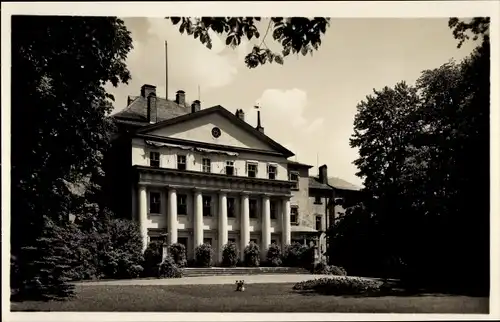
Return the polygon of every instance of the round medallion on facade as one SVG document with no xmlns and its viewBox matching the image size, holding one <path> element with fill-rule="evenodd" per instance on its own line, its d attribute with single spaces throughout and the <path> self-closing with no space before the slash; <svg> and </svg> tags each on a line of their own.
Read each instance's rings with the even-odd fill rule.
<svg viewBox="0 0 500 322">
<path fill-rule="evenodd" d="M 218 127 L 214 127 L 212 130 L 212 134 L 214 138 L 216 138 L 220 137 L 221 133 L 221 131 Z"/>
</svg>

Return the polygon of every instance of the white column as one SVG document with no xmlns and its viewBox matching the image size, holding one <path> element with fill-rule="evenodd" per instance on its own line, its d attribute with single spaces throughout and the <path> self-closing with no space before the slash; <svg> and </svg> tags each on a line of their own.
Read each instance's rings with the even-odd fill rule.
<svg viewBox="0 0 500 322">
<path fill-rule="evenodd" d="M 148 242 L 148 232 L 146 224 L 147 224 L 147 215 L 148 211 L 147 198 L 147 191 L 145 186 L 141 185 L 138 190 L 139 191 L 138 206 L 138 221 L 141 235 L 143 243 L 142 247 L 144 252 L 146 250 Z"/>
<path fill-rule="evenodd" d="M 263 210 L 262 217 L 262 242 L 261 257 L 264 261 L 267 255 L 267 251 L 271 242 L 271 232 L 270 205 L 270 201 L 269 196 L 264 195 L 262 199 Z"/>
<path fill-rule="evenodd" d="M 240 231 L 241 245 L 240 254 L 242 261 L 244 258 L 244 251 L 245 247 L 249 244 L 250 240 L 250 232 L 249 228 L 250 224 L 249 213 L 249 198 L 248 194 L 241 194 L 241 203 L 240 222 L 241 226 Z"/>
<path fill-rule="evenodd" d="M 197 190 L 195 190 L 194 195 L 194 249 L 198 246 L 203 244 L 203 204 L 201 191 Z"/>
<path fill-rule="evenodd" d="M 220 192 L 219 195 L 219 222 L 218 228 L 219 232 L 218 241 L 218 245 L 219 261 L 222 262 L 222 251 L 224 246 L 228 240 L 228 236 L 227 213 L 227 196 L 225 192 Z"/>
<path fill-rule="evenodd" d="M 282 245 L 289 245 L 291 242 L 291 233 L 290 212 L 290 202 L 289 198 L 287 198 L 283 200 L 282 205 Z"/>
<path fill-rule="evenodd" d="M 168 192 L 168 239 L 170 245 L 177 243 L 178 239 L 178 231 L 177 224 L 178 226 L 177 215 L 177 194 L 175 189 L 169 187 Z"/>
</svg>

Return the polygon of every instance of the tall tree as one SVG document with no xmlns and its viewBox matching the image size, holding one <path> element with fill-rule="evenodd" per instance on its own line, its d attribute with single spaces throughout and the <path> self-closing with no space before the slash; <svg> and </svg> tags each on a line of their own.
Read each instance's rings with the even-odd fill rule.
<svg viewBox="0 0 500 322">
<path fill-rule="evenodd" d="M 273 63 L 283 64 L 286 56 L 300 53 L 304 56 L 318 50 L 321 44 L 321 40 L 329 25 L 330 18 L 324 18 L 320 17 L 310 18 L 295 17 L 291 18 L 271 17 L 261 30 L 256 26 L 262 19 L 258 17 L 205 17 L 199 18 L 177 17 L 169 17 L 174 25 L 179 25 L 179 32 L 194 37 L 209 49 L 213 48 L 209 30 L 224 36 L 226 45 L 235 48 L 241 44 L 242 40 L 246 37 L 248 41 L 257 40 L 251 51 L 246 55 L 245 62 L 248 68 L 255 68 L 268 62 Z M 271 50 L 265 42 L 269 32 L 273 40 L 277 42 L 282 49 L 278 52 Z"/>
<path fill-rule="evenodd" d="M 85 200 L 71 188 L 77 184 L 93 182 L 88 178 L 103 175 L 100 166 L 104 150 L 107 146 L 112 125 L 106 117 L 111 111 L 113 97 L 105 92 L 104 85 L 109 82 L 115 86 L 130 79 L 130 74 L 125 64 L 125 59 L 132 46 L 130 34 L 121 20 L 111 17 L 18 16 L 12 16 L 12 23 L 12 163 L 11 243 L 12 251 L 21 266 L 27 265 L 27 258 L 23 258 L 23 249 L 35 247 L 49 221 L 56 225 L 67 219 L 70 212 Z M 36 270 L 19 268 L 24 280 L 35 277 Z"/>
</svg>

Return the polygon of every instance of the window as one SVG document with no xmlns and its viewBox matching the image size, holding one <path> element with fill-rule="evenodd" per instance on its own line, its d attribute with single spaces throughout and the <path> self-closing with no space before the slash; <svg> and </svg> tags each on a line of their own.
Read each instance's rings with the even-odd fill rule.
<svg viewBox="0 0 500 322">
<path fill-rule="evenodd" d="M 268 165 L 268 178 L 272 180 L 274 180 L 276 179 L 277 171 L 277 167 L 274 165 Z"/>
<path fill-rule="evenodd" d="M 150 192 L 149 205 L 149 213 L 152 214 L 158 214 L 160 213 L 161 199 L 160 201 L 161 196 L 159 192 Z"/>
<path fill-rule="evenodd" d="M 177 169 L 180 170 L 186 170 L 186 156 L 184 155 L 177 155 Z"/>
<path fill-rule="evenodd" d="M 227 198 L 227 216 L 230 217 L 235 217 L 235 198 Z"/>
<path fill-rule="evenodd" d="M 257 200 L 255 199 L 250 199 L 249 202 L 249 217 L 252 218 L 257 218 Z"/>
<path fill-rule="evenodd" d="M 211 171 L 211 160 L 208 158 L 203 158 L 202 161 L 202 171 L 210 173 Z"/>
<path fill-rule="evenodd" d="M 178 239 L 178 243 L 184 245 L 187 251 L 188 247 L 188 238 L 186 237 L 179 237 Z"/>
<path fill-rule="evenodd" d="M 153 167 L 160 167 L 160 153 L 158 152 L 152 152 L 154 151 L 150 152 L 150 166 Z"/>
<path fill-rule="evenodd" d="M 228 238 L 228 243 L 236 243 L 236 239 L 234 238 Z"/>
<path fill-rule="evenodd" d="M 321 196 L 315 196 L 315 199 L 314 204 L 322 204 L 322 200 Z"/>
<path fill-rule="evenodd" d="M 149 243 L 156 242 L 160 243 L 163 242 L 163 238 L 162 237 L 158 235 L 153 235 L 155 236 L 149 236 Z"/>
<path fill-rule="evenodd" d="M 321 231 L 322 231 L 322 217 L 320 216 L 316 216 L 316 230 Z"/>
<path fill-rule="evenodd" d="M 291 210 L 290 215 L 290 220 L 291 224 L 298 225 L 298 207 L 296 206 L 292 206 L 290 210 Z"/>
<path fill-rule="evenodd" d="M 203 216 L 211 216 L 211 204 L 212 200 L 211 196 L 204 196 L 202 197 L 203 201 Z"/>
<path fill-rule="evenodd" d="M 270 218 L 273 219 L 277 219 L 277 212 L 276 205 L 276 201 L 272 200 L 270 200 Z"/>
<path fill-rule="evenodd" d="M 178 194 L 180 195 L 177 195 L 177 214 L 180 215 L 186 215 L 187 213 L 187 195 L 182 194 Z"/>
<path fill-rule="evenodd" d="M 204 244 L 208 244 L 208 245 L 212 246 L 212 238 L 204 238 L 203 241 Z"/>
<path fill-rule="evenodd" d="M 255 178 L 257 177 L 257 164 L 255 163 L 249 163 L 251 162 L 247 163 L 247 171 L 248 177 Z"/>
<path fill-rule="evenodd" d="M 258 244 L 257 243 L 257 239 L 250 239 L 250 243 Z"/>
<path fill-rule="evenodd" d="M 226 161 L 226 174 L 229 175 L 234 175 L 234 161 Z"/>
<path fill-rule="evenodd" d="M 297 172 L 290 172 L 289 179 L 291 181 L 295 183 L 295 185 L 291 188 L 297 190 L 299 187 L 299 176 Z"/>
<path fill-rule="evenodd" d="M 276 240 L 271 240 L 271 244 L 273 244 L 277 245 L 277 244 Z"/>
</svg>

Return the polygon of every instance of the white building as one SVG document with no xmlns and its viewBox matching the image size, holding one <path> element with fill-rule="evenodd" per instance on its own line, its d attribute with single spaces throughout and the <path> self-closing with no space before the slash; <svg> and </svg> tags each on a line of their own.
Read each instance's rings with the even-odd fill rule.
<svg viewBox="0 0 500 322">
<path fill-rule="evenodd" d="M 308 176 L 309 166 L 287 160 L 295 154 L 267 136 L 259 122 L 256 128 L 245 122 L 242 109 L 233 113 L 221 106 L 202 109 L 198 100 L 189 106 L 185 103 L 185 93 L 178 90 L 175 101 L 157 97 L 154 86 L 143 84 L 140 96 L 128 98 L 128 107 L 113 116 L 118 129 L 105 165 L 111 179 L 108 188 L 112 197 L 112 207 L 117 213 L 134 218 L 139 223 L 145 247 L 149 241 L 159 238 L 162 233 L 167 232 L 169 243 L 181 243 L 186 246 L 188 259 L 194 257 L 194 248 L 203 243 L 211 244 L 220 262 L 222 258 L 222 247 L 229 241 L 235 242 L 241 250 L 252 241 L 260 246 L 264 258 L 269 245 L 273 243 L 280 245 L 290 244 L 292 240 L 305 241 L 312 235 L 319 235 L 328 226 L 326 213 L 336 214 L 332 204 L 335 188 L 329 185 L 325 165 L 318 178 Z"/>
</svg>

